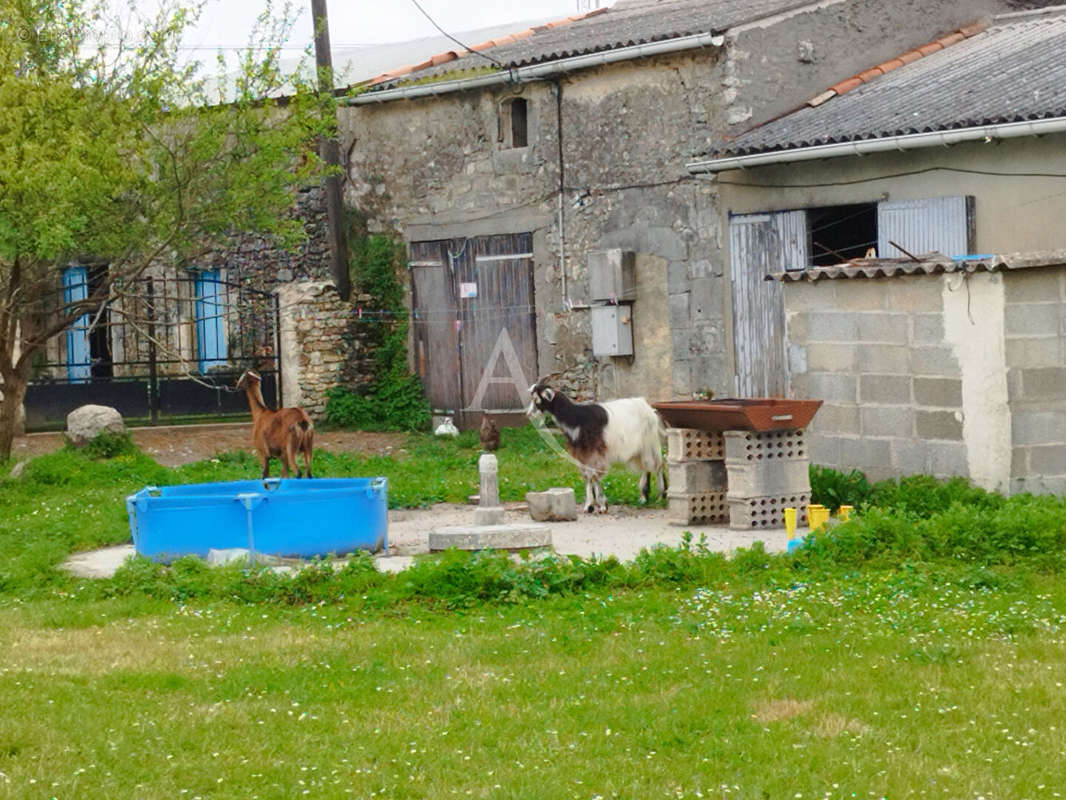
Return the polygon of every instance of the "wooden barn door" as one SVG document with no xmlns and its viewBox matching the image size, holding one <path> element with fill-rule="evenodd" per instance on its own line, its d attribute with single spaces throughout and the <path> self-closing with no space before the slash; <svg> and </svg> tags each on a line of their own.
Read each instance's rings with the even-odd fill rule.
<svg viewBox="0 0 1066 800">
<path fill-rule="evenodd" d="M 780 282 L 764 280 L 766 275 L 790 269 L 803 268 L 807 265 L 807 245 L 806 216 L 804 210 L 759 214 L 735 215 L 730 218 L 730 236 L 733 332 L 736 372 L 734 389 L 738 397 L 761 397 L 784 396 L 788 385 L 783 294 Z"/>
<path fill-rule="evenodd" d="M 434 409 L 452 414 L 460 427 L 472 427 L 480 423 L 481 412 L 520 413 L 527 402 L 525 392 L 537 376 L 532 234 L 520 233 L 411 244 L 411 259 L 414 295 L 416 364 Z"/>
</svg>

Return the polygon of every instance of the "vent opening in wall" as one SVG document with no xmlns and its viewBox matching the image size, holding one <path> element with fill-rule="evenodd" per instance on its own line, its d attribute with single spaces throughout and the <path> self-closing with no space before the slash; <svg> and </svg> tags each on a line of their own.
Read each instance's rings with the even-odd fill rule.
<svg viewBox="0 0 1066 800">
<path fill-rule="evenodd" d="M 522 148 L 527 147 L 529 142 L 528 125 L 528 103 L 526 99 L 519 97 L 514 97 L 503 102 L 500 107 L 499 138 L 505 148 Z"/>
<path fill-rule="evenodd" d="M 829 266 L 855 258 L 863 258 L 871 248 L 876 249 L 878 242 L 877 203 L 858 204 L 807 209 L 807 221 L 810 240 L 810 263 L 816 266 Z"/>
</svg>

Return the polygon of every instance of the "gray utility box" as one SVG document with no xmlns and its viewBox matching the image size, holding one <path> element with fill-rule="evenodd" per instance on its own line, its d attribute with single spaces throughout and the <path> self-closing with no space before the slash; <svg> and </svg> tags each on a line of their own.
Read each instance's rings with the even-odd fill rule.
<svg viewBox="0 0 1066 800">
<path fill-rule="evenodd" d="M 587 259 L 589 278 L 590 301 L 616 303 L 635 300 L 636 295 L 635 252 L 618 249 L 588 251 Z"/>
<path fill-rule="evenodd" d="M 630 305 L 607 305 L 590 307 L 592 331 L 592 348 L 594 356 L 628 356 L 633 355 L 632 310 Z"/>
</svg>

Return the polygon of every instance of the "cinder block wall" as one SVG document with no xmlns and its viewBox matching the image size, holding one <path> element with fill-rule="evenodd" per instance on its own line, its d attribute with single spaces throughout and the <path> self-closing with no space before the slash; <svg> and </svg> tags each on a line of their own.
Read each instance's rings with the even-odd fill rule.
<svg viewBox="0 0 1066 800">
<path fill-rule="evenodd" d="M 1066 374 L 1064 346 L 1066 331 L 1066 272 L 1060 267 L 1011 271 L 1005 275 L 1005 329 L 1008 393 L 1011 411 L 1011 492 L 1066 493 Z"/>
<path fill-rule="evenodd" d="M 914 473 L 969 476 L 966 446 L 963 441 L 962 374 L 952 347 L 945 340 L 941 276 L 907 276 L 884 279 L 859 278 L 785 284 L 785 298 L 792 395 L 824 400 L 809 429 L 811 462 L 843 470 L 860 469 L 872 480 Z"/>
</svg>

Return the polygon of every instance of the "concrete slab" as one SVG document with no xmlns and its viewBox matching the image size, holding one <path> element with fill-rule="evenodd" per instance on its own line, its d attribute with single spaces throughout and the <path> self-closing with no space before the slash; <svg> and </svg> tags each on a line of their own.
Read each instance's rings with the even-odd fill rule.
<svg viewBox="0 0 1066 800">
<path fill-rule="evenodd" d="M 551 530 L 548 525 L 536 523 L 507 523 L 490 525 L 462 525 L 439 528 L 430 532 L 428 538 L 428 548 L 431 553 L 454 548 L 464 550 L 481 550 L 485 549 L 508 550 L 518 550 L 551 547 L 552 541 Z"/>
</svg>

